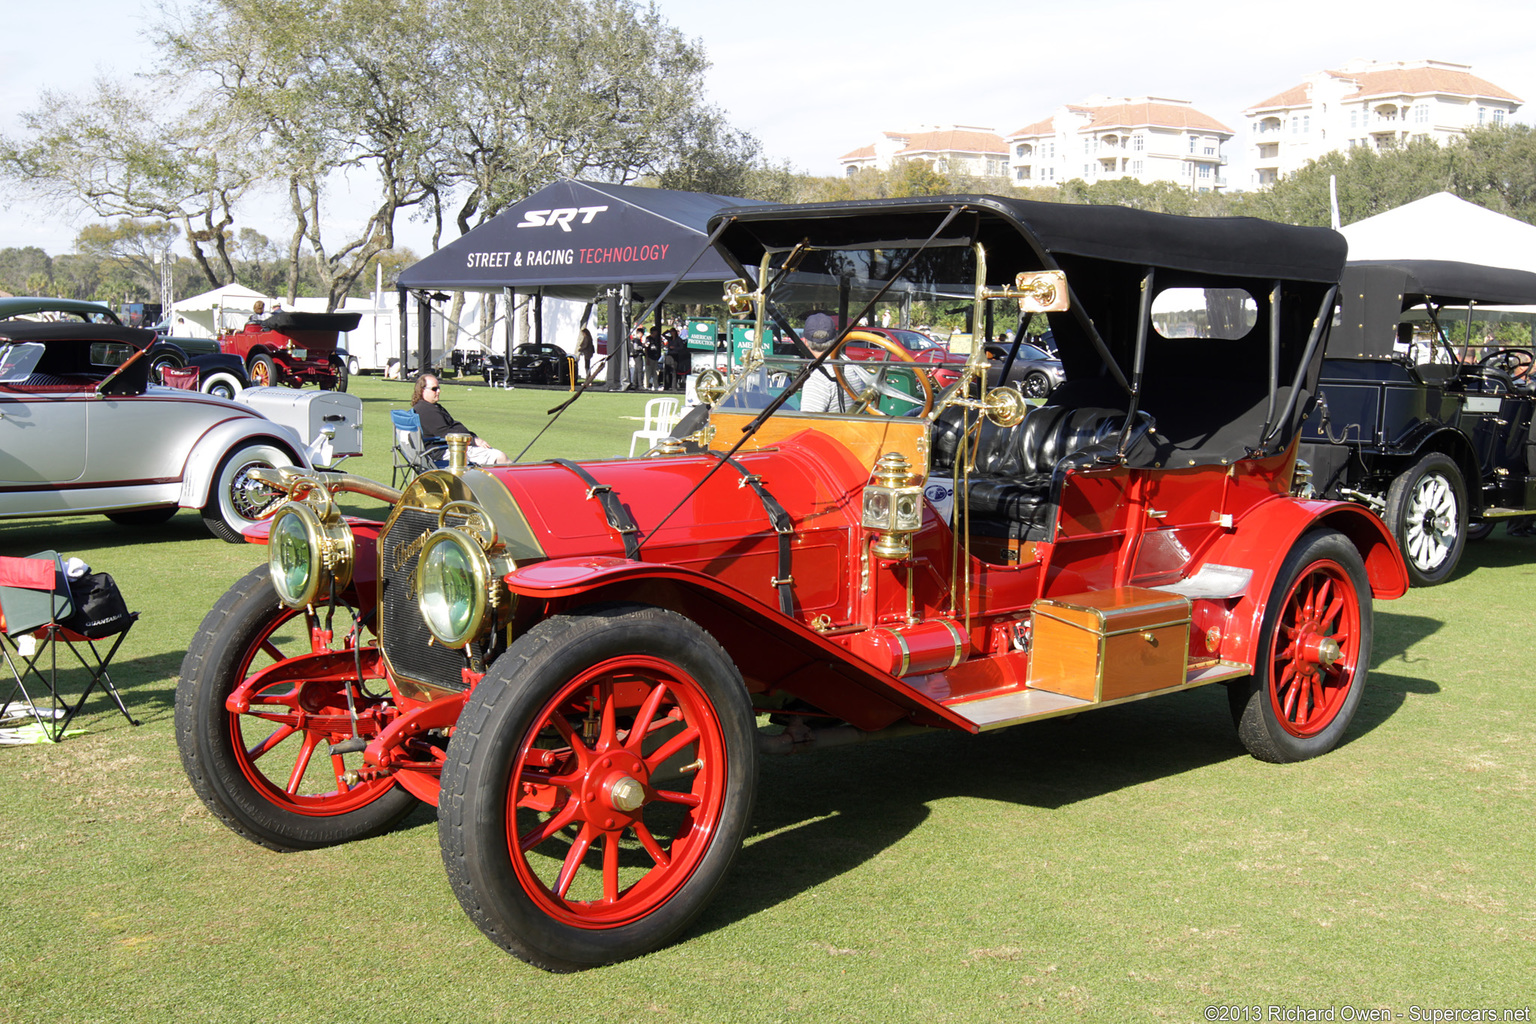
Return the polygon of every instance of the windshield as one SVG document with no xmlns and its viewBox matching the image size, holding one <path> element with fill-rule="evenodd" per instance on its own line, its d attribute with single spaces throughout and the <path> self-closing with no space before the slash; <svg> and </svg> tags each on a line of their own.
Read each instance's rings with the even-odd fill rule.
<svg viewBox="0 0 1536 1024">
<path fill-rule="evenodd" d="M 789 390 L 781 410 L 800 414 L 926 416 L 933 411 L 942 384 L 931 361 L 916 361 L 916 354 L 934 349 L 955 351 L 957 363 L 971 352 L 978 260 L 974 247 L 949 241 L 921 251 L 909 240 L 888 245 L 866 244 L 857 248 L 796 250 L 789 271 L 783 269 L 791 253 L 772 253 L 759 272 L 765 275 L 764 327 L 779 329 L 783 342 L 774 351 L 760 346 L 750 349 L 733 368 L 732 393 L 722 404 L 732 408 L 761 408 Z M 949 336 L 948 346 L 937 342 L 919 326 Z M 998 304 L 1010 327 L 1018 313 Z M 825 354 L 822 364 L 811 370 L 812 360 Z"/>
<path fill-rule="evenodd" d="M 7 343 L 0 346 L 0 383 L 20 383 L 30 377 L 44 352 L 46 346 L 35 342 L 18 344 Z"/>
</svg>

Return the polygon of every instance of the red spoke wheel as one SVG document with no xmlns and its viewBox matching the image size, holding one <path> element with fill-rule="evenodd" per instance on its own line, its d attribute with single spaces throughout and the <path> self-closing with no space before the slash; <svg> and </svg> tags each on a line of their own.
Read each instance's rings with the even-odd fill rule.
<svg viewBox="0 0 1536 1024">
<path fill-rule="evenodd" d="M 1360 554 L 1346 538 L 1334 531 L 1317 531 L 1301 537 L 1283 562 L 1265 610 L 1254 676 L 1229 686 L 1229 699 L 1240 738 L 1254 756 L 1266 761 L 1291 762 L 1316 756 L 1333 748 L 1341 740 L 1361 699 L 1371 651 L 1372 621 L 1369 586 Z"/>
<path fill-rule="evenodd" d="M 231 692 L 255 673 L 295 656 L 345 649 L 345 633 L 352 628 L 356 610 L 342 604 L 333 617 L 334 639 L 320 632 L 321 619 L 280 605 L 265 565 L 240 580 L 207 614 L 184 659 L 176 700 L 176 732 L 183 765 L 202 802 L 231 829 L 265 846 L 280 850 L 318 848 L 373 835 L 393 825 L 417 804 L 414 798 L 387 778 L 357 778 L 349 774 L 363 766 L 361 752 L 335 753 L 332 747 L 354 738 L 346 691 L 350 687 L 362 737 L 377 735 L 392 707 L 382 683 L 371 688 L 352 678 L 277 682 L 253 692 L 248 712 L 233 713 L 225 705 Z"/>
<path fill-rule="evenodd" d="M 753 713 L 738 669 L 708 633 L 675 612 L 639 605 L 609 605 L 547 619 L 524 635 L 496 662 L 471 695 L 449 748 L 439 809 L 440 840 L 451 883 L 467 913 L 494 942 L 531 963 L 552 970 L 573 970 L 626 959 L 659 948 L 687 926 L 713 896 L 731 864 L 749 822 L 756 780 L 756 739 Z"/>
</svg>

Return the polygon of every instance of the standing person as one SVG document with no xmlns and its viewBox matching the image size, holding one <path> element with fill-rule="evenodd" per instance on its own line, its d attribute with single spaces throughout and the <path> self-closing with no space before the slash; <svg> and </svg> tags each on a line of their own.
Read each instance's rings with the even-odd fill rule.
<svg viewBox="0 0 1536 1024">
<path fill-rule="evenodd" d="M 468 461 L 475 466 L 505 465 L 509 461 L 503 452 L 490 446 L 486 441 L 453 417 L 440 402 L 441 382 L 435 374 L 425 373 L 417 378 L 412 398 L 412 409 L 420 418 L 423 437 L 438 441 L 450 434 L 469 434 L 472 439 L 468 452 Z"/>
<path fill-rule="evenodd" d="M 663 378 L 663 387 L 667 390 L 679 390 L 689 371 L 689 355 L 686 342 L 674 326 L 668 328 L 664 335 Z"/>
<path fill-rule="evenodd" d="M 663 347 L 663 341 L 659 325 L 653 325 L 646 336 L 644 344 L 645 368 L 645 385 L 648 390 L 661 390 L 662 382 L 660 370 Z"/>
<path fill-rule="evenodd" d="M 645 365 L 645 339 L 643 328 L 636 328 L 631 334 L 629 342 L 629 352 L 631 369 L 630 388 L 641 389 L 646 388 Z"/>
<path fill-rule="evenodd" d="M 588 328 L 582 327 L 580 332 L 579 339 L 575 354 L 577 362 L 583 365 L 581 375 L 584 380 L 591 378 L 591 363 L 595 350 L 595 346 L 593 336 Z"/>
<path fill-rule="evenodd" d="M 824 364 L 814 371 L 801 390 L 800 411 L 805 412 L 847 412 L 857 403 L 839 384 L 831 368 Z M 806 318 L 801 337 L 813 356 L 819 357 L 829 350 L 838 333 L 833 318 L 825 313 L 815 313 Z M 841 367 L 841 372 L 854 392 L 862 394 L 873 382 L 872 375 L 858 366 L 846 365 Z"/>
</svg>

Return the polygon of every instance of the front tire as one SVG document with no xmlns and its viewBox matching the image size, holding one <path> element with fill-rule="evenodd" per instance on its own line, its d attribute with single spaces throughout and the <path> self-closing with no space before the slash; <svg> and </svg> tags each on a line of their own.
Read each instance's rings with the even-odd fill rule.
<svg viewBox="0 0 1536 1024">
<path fill-rule="evenodd" d="M 258 521 L 265 511 L 283 499 L 281 495 L 250 477 L 250 470 L 260 467 L 294 466 L 292 458 L 282 449 L 263 443 L 248 443 L 234 450 L 225 457 L 214 476 L 208 499 L 201 512 L 205 525 L 214 536 L 232 543 L 243 543 L 242 529 Z"/>
<path fill-rule="evenodd" d="M 1228 685 L 1229 704 L 1241 740 L 1254 758 L 1277 763 L 1300 761 L 1323 754 L 1339 743 L 1360 702 L 1370 658 L 1372 639 L 1372 614 L 1369 585 L 1360 553 L 1341 533 L 1319 529 L 1300 538 L 1284 560 L 1265 609 L 1253 676 Z"/>
<path fill-rule="evenodd" d="M 275 361 L 267 354 L 258 354 L 251 357 L 248 362 L 247 374 L 253 386 L 265 387 L 278 385 L 278 373 Z"/>
<path fill-rule="evenodd" d="M 360 753 L 326 755 L 318 748 L 351 739 L 352 728 L 343 685 L 333 681 L 277 683 L 258 692 L 249 711 L 239 715 L 226 709 L 226 698 L 248 676 L 289 657 L 345 647 L 348 609 L 356 619 L 357 609 L 345 604 L 333 625 L 335 642 L 316 636 L 319 615 L 291 610 L 280 604 L 265 564 L 238 581 L 210 610 L 188 648 L 176 693 L 175 726 L 181 761 L 197 795 L 214 816 L 237 833 L 265 847 L 281 851 L 320 848 L 374 835 L 391 827 L 415 807 L 417 800 L 387 777 L 349 785 L 341 776 L 362 764 Z M 353 702 L 363 722 L 376 722 L 390 701 L 354 685 Z"/>
<path fill-rule="evenodd" d="M 1385 520 L 1392 531 L 1404 556 L 1413 586 L 1433 586 L 1445 582 L 1455 570 L 1466 543 L 1468 515 L 1465 482 L 1455 461 L 1442 453 L 1429 453 L 1393 481 L 1388 491 Z"/>
<path fill-rule="evenodd" d="M 442 774 L 438 835 L 449 880 L 467 914 L 493 942 L 529 963 L 553 971 L 576 970 L 635 957 L 667 944 L 697 916 L 721 885 L 750 822 L 757 775 L 756 723 L 741 675 L 719 644 L 695 623 L 673 612 L 646 605 L 602 605 L 545 620 L 516 641 L 477 685 L 461 716 Z"/>
<path fill-rule="evenodd" d="M 1051 390 L 1051 384 L 1048 376 L 1038 371 L 1033 371 L 1026 375 L 1020 383 L 1020 391 L 1026 398 L 1044 398 L 1048 396 Z"/>
</svg>

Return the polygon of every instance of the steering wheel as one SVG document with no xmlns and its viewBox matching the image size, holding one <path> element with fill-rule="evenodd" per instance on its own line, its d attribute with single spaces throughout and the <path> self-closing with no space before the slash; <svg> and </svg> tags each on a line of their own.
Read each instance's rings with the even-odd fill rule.
<svg viewBox="0 0 1536 1024">
<path fill-rule="evenodd" d="M 1478 365 L 1486 369 L 1492 369 L 1506 374 L 1514 380 L 1526 380 L 1529 376 L 1534 362 L 1532 353 L 1528 350 L 1519 348 L 1505 348 L 1489 353 L 1480 359 Z"/>
<path fill-rule="evenodd" d="M 859 367 L 874 376 L 873 384 L 863 393 L 856 391 L 848 382 L 841 364 L 833 363 L 832 370 L 838 387 L 856 402 L 853 412 L 858 413 L 867 410 L 874 415 L 887 415 L 878 407 L 878 399 L 883 396 L 905 402 L 914 406 L 918 404 L 916 397 L 885 383 L 885 376 L 889 369 L 886 359 L 866 361 L 882 366 L 878 369 Z M 855 330 L 848 333 L 829 357 L 834 360 L 841 358 L 848 343 L 854 341 L 873 345 L 882 349 L 897 361 L 912 364 L 919 362 L 908 350 L 893 340 L 882 335 Z M 908 368 L 920 385 L 923 394 L 921 410 L 917 414 L 920 418 L 929 416 L 934 406 L 934 393 L 929 374 L 916 366 Z"/>
</svg>

